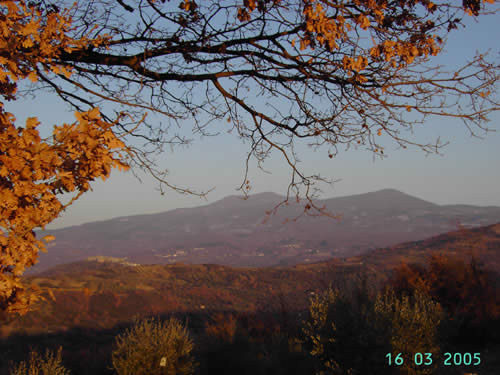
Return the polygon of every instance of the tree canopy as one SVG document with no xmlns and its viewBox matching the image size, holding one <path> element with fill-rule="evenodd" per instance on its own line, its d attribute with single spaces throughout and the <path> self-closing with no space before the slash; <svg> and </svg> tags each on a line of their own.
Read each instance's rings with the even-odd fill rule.
<svg viewBox="0 0 500 375">
<path fill-rule="evenodd" d="M 90 183 L 98 177 L 107 178 L 112 167 L 144 169 L 157 179 L 161 188 L 171 188 L 181 193 L 206 194 L 170 183 L 153 158 L 166 147 L 189 143 L 190 139 L 174 130 L 190 121 L 194 134 L 209 135 L 217 125 L 223 123 L 249 145 L 240 190 L 246 195 L 249 189 L 248 162 L 255 159 L 261 169 L 272 152 L 277 152 L 288 164 L 292 175 L 287 193 L 306 196 L 305 212 L 315 208 L 313 201 L 315 182 L 327 181 L 321 176 L 300 169 L 295 145 L 304 142 L 323 151 L 326 157 L 334 157 L 341 147 L 363 147 L 381 156 L 385 155 L 381 139 L 391 139 L 402 147 L 414 146 L 428 152 L 436 152 L 440 144 L 418 144 L 404 132 L 434 116 L 461 119 L 471 132 L 486 128 L 487 115 L 499 108 L 496 96 L 498 66 L 483 55 L 470 56 L 461 68 L 448 73 L 431 62 L 444 49 L 447 36 L 460 27 L 463 19 L 494 11 L 493 0 L 436 1 L 424 0 L 360 0 L 344 1 L 314 0 L 235 0 L 219 1 L 98 0 L 70 1 L 0 1 L 0 188 L 0 310 L 23 312 L 32 294 L 26 292 L 20 278 L 25 268 L 34 264 L 45 243 L 36 238 L 33 229 L 43 227 L 58 216 L 61 211 L 91 187 Z M 37 129 L 38 120 L 32 117 L 22 126 L 4 108 L 4 101 L 22 100 L 24 94 L 37 94 L 45 89 L 55 93 L 76 112 L 76 122 L 55 127 L 51 138 L 42 140 Z M 154 121 L 145 115 L 153 112 L 165 118 L 163 122 Z M 68 204 L 60 203 L 63 193 L 74 193 Z"/>
</svg>

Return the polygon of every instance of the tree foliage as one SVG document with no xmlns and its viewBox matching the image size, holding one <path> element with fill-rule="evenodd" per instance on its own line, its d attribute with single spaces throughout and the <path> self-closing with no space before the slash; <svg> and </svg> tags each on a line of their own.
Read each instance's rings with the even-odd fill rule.
<svg viewBox="0 0 500 375">
<path fill-rule="evenodd" d="M 436 360 L 430 365 L 422 366 L 416 365 L 414 360 L 411 356 L 417 353 L 432 353 L 432 358 L 437 359 L 440 353 L 438 333 L 438 328 L 443 316 L 441 306 L 426 294 L 417 290 L 413 296 L 404 295 L 399 297 L 391 290 L 387 290 L 377 297 L 375 304 L 375 313 L 389 324 L 391 351 L 394 359 L 400 353 L 407 357 L 404 363 L 400 368 L 401 373 L 408 374 L 433 374 L 436 368 Z"/>
<path fill-rule="evenodd" d="M 188 375 L 193 373 L 196 365 L 192 356 L 193 343 L 186 328 L 176 318 L 172 318 L 167 321 L 148 319 L 136 322 L 132 328 L 116 338 L 115 349 L 112 354 L 113 367 L 119 375 L 148 374 Z"/>
<path fill-rule="evenodd" d="M 393 369 L 388 365 L 386 354 L 392 352 L 393 358 L 400 353 L 407 355 L 411 353 L 433 353 L 435 359 L 439 353 L 438 336 L 438 326 L 442 317 L 441 307 L 426 294 L 419 292 L 412 296 L 397 296 L 390 288 L 373 297 L 359 289 L 353 298 L 342 294 L 337 290 L 329 289 L 313 297 L 309 309 L 309 317 L 303 326 L 304 339 L 312 357 L 317 360 L 317 374 L 345 374 L 390 373 Z M 398 367 L 402 374 L 421 374 L 432 373 L 434 366 L 418 367 L 412 366 L 413 358 L 406 358 L 404 365 Z"/>
<path fill-rule="evenodd" d="M 417 293 L 424 293 L 429 295 L 441 305 L 452 322 L 452 329 L 457 336 L 454 341 L 473 342 L 477 345 L 482 344 L 495 337 L 495 329 L 491 329 L 499 324 L 500 316 L 500 300 L 498 292 L 498 274 L 487 272 L 473 257 L 469 263 L 442 255 L 434 255 L 429 258 L 427 267 L 403 264 L 395 269 L 389 283 L 398 295 L 405 294 L 413 295 Z"/>
<path fill-rule="evenodd" d="M 246 195 L 251 188 L 248 165 L 253 158 L 261 169 L 272 152 L 278 153 L 290 165 L 291 177 L 287 196 L 305 194 L 304 212 L 325 211 L 314 205 L 315 182 L 328 181 L 318 174 L 308 174 L 298 166 L 297 145 L 308 144 L 324 151 L 330 159 L 343 147 L 362 147 L 384 157 L 386 141 L 392 140 L 401 147 L 416 146 L 428 152 L 438 151 L 439 143 L 418 144 L 407 137 L 406 131 L 432 117 L 450 117 L 462 120 L 472 133 L 485 128 L 488 114 L 498 109 L 495 86 L 498 80 L 498 67 L 481 54 L 473 57 L 461 67 L 447 73 L 431 62 L 444 48 L 448 34 L 459 27 L 464 17 L 481 15 L 492 0 L 443 1 L 435 4 L 429 0 L 397 1 L 360 0 L 333 2 L 325 0 L 199 1 L 141 1 L 96 0 L 69 2 L 15 0 L 0 2 L 0 91 L 3 98 L 0 107 L 0 210 L 0 310 L 24 312 L 30 298 L 19 278 L 25 268 L 33 265 L 45 244 L 34 237 L 33 229 L 45 226 L 75 199 L 63 205 L 59 196 L 72 191 L 76 200 L 96 177 L 107 177 L 111 168 L 132 166 L 149 172 L 161 185 L 183 193 L 205 195 L 170 183 L 153 158 L 166 147 L 191 143 L 184 129 L 188 119 L 195 134 L 216 135 L 223 126 L 250 144 L 240 189 Z M 4 108 L 4 101 L 19 100 L 23 93 L 37 95 L 42 91 L 52 91 L 77 112 L 77 121 L 71 125 L 55 126 L 52 138 L 41 139 L 35 117 L 22 126 Z M 165 119 L 161 121 L 144 117 L 150 111 Z"/>
<path fill-rule="evenodd" d="M 30 352 L 29 361 L 23 361 L 16 365 L 12 368 L 11 375 L 69 375 L 69 371 L 62 365 L 62 347 L 60 347 L 56 353 L 46 350 L 45 357 L 34 351 Z"/>
<path fill-rule="evenodd" d="M 305 345 L 311 355 L 316 361 L 317 374 L 354 374 L 372 372 L 381 372 L 388 371 L 383 359 L 386 352 L 390 351 L 388 340 L 387 324 L 382 324 L 376 317 L 372 299 L 366 294 L 360 299 L 342 294 L 337 290 L 330 288 L 325 291 L 312 297 L 310 303 L 308 320 L 304 322 L 303 332 Z"/>
<path fill-rule="evenodd" d="M 68 206 L 82 194 L 90 189 L 90 182 L 99 177 L 106 179 L 112 167 L 127 168 L 122 155 L 116 151 L 124 148 L 123 142 L 114 135 L 112 128 L 115 124 L 103 121 L 97 107 L 85 112 L 75 112 L 77 122 L 54 127 L 51 139 L 42 139 L 37 129 L 39 123 L 36 117 L 29 118 L 24 127 L 15 127 L 15 116 L 4 110 L 4 105 L 0 104 L 0 311 L 15 312 L 24 312 L 35 295 L 26 292 L 20 278 L 25 269 L 36 263 L 38 252 L 45 249 L 45 243 L 53 238 L 37 239 L 34 230 L 51 222 Z M 67 35 L 70 23 L 69 15 L 54 12 L 44 15 L 33 6 L 29 6 L 22 2 L 2 2 L 2 10 L 6 9 L 0 20 L 0 46 L 3 52 L 0 57 L 0 91 L 4 99 L 11 100 L 17 97 L 17 82 L 25 78 L 37 82 L 40 72 L 39 65 L 53 72 L 71 76 L 71 71 L 53 61 L 63 50 L 67 51 L 94 43 L 99 46 L 103 39 L 97 38 L 93 40 L 83 37 L 76 40 Z M 61 201 L 61 193 L 75 193 L 70 201 L 64 205 Z"/>
</svg>

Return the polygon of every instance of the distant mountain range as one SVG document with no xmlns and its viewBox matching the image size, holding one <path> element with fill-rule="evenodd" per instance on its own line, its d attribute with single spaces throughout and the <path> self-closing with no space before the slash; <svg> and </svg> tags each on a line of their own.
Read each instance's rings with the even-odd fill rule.
<svg viewBox="0 0 500 375">
<path fill-rule="evenodd" d="M 266 221 L 266 213 L 285 198 L 274 193 L 263 193 L 252 195 L 246 200 L 236 196 L 230 196 L 206 206 L 171 210 L 163 213 L 123 217 L 43 232 L 55 235 L 56 240 L 49 245 L 48 252 L 40 255 L 40 262 L 31 269 L 31 273 L 43 271 L 56 265 L 78 261 L 97 256 L 107 256 L 121 258 L 130 263 L 151 264 L 187 263 L 192 264 L 216 264 L 243 267 L 257 267 L 311 263 L 335 257 L 348 257 L 362 254 L 375 248 L 384 247 L 407 241 L 416 241 L 456 229 L 458 221 L 467 228 L 492 224 L 500 221 L 500 207 L 484 207 L 465 205 L 439 205 L 414 197 L 393 189 L 386 189 L 364 194 L 320 200 L 315 203 L 319 206 L 325 205 L 330 212 L 343 215 L 340 220 L 324 217 L 314 217 L 302 216 L 299 220 L 284 223 L 285 219 L 292 219 L 303 212 L 304 202 L 291 202 Z"/>
<path fill-rule="evenodd" d="M 368 276 L 372 286 L 386 282 L 394 268 L 402 263 L 416 263 L 426 265 L 429 256 L 433 254 L 443 254 L 469 262 L 473 255 L 481 268 L 498 276 L 500 271 L 500 223 L 489 226 L 453 231 L 424 240 L 374 250 L 360 256 L 336 258 L 321 262 L 284 267 L 250 268 L 236 268 L 211 264 L 201 265 L 174 264 L 170 265 L 139 265 L 115 258 L 100 257 L 55 267 L 25 280 L 38 286 L 46 297 L 38 308 L 21 317 L 14 317 L 0 326 L 0 338 L 16 333 L 48 333 L 80 327 L 94 328 L 110 328 L 120 323 L 129 321 L 136 315 L 183 313 L 210 314 L 216 311 L 242 312 L 279 311 L 285 306 L 288 311 L 301 311 L 307 307 L 309 296 L 328 287 L 330 283 L 339 288 L 363 272 Z"/>
</svg>

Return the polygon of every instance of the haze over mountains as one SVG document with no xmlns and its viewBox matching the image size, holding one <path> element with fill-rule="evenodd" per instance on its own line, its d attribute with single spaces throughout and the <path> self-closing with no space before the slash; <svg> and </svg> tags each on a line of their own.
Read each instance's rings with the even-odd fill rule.
<svg viewBox="0 0 500 375">
<path fill-rule="evenodd" d="M 296 222 L 283 223 L 286 218 L 291 219 L 303 212 L 303 203 L 292 202 L 266 221 L 266 213 L 285 198 L 274 193 L 264 193 L 256 194 L 245 200 L 237 196 L 230 196 L 206 206 L 171 210 L 163 213 L 123 217 L 43 232 L 57 237 L 49 246 L 48 252 L 40 255 L 40 261 L 29 273 L 42 271 L 59 264 L 69 263 L 95 256 L 108 256 L 122 258 L 131 263 L 152 264 L 186 263 L 257 267 L 315 262 L 335 257 L 355 256 L 376 248 L 390 246 L 402 242 L 420 240 L 456 229 L 458 221 L 465 227 L 476 227 L 500 222 L 500 207 L 484 207 L 465 205 L 439 205 L 414 197 L 393 189 L 386 189 L 364 194 L 316 201 L 318 206 L 325 205 L 330 212 L 343 215 L 340 220 L 324 217 L 302 217 Z"/>
</svg>

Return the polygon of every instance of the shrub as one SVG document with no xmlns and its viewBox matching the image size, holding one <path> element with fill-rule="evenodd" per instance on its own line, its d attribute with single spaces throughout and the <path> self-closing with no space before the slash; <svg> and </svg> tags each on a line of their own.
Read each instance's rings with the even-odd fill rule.
<svg viewBox="0 0 500 375">
<path fill-rule="evenodd" d="M 309 318 L 303 325 L 304 341 L 309 352 L 316 361 L 317 374 L 387 374 L 398 371 L 405 374 L 427 374 L 435 369 L 431 366 L 410 366 L 414 358 L 406 358 L 403 366 L 389 368 L 386 353 L 393 353 L 393 358 L 399 353 L 406 355 L 411 352 L 432 353 L 435 362 L 439 351 L 437 331 L 442 315 L 441 307 L 425 294 L 417 292 L 413 297 L 398 297 L 393 291 L 389 290 L 372 298 L 361 289 L 351 296 L 342 295 L 339 291 L 329 288 L 326 292 L 314 296 L 311 300 L 309 310 Z"/>
<path fill-rule="evenodd" d="M 23 361 L 16 365 L 11 371 L 11 375 L 68 375 L 69 371 L 62 366 L 61 357 L 62 347 L 60 347 L 55 355 L 54 352 L 47 350 L 44 357 L 37 352 L 33 351 L 30 354 L 28 362 Z"/>
<path fill-rule="evenodd" d="M 375 304 L 375 311 L 379 321 L 384 321 L 388 323 L 392 358 L 401 353 L 405 356 L 403 365 L 398 368 L 402 373 L 410 375 L 417 374 L 431 374 L 435 371 L 440 349 L 438 342 L 438 327 L 443 317 L 443 313 L 440 305 L 423 292 L 416 290 L 411 298 L 405 295 L 398 297 L 393 290 L 387 290 L 382 294 L 378 294 Z M 413 357 L 414 353 L 432 353 L 432 365 L 416 365 Z"/>
<path fill-rule="evenodd" d="M 180 375 L 188 375 L 193 373 L 196 365 L 192 356 L 193 343 L 185 326 L 177 319 L 171 318 L 167 321 L 161 321 L 153 318 L 140 321 L 136 321 L 133 327 L 129 329 L 122 335 L 116 336 L 115 348 L 112 354 L 112 364 L 118 375 L 153 375 L 157 374 Z"/>
<path fill-rule="evenodd" d="M 384 355 L 390 351 L 383 331 L 376 322 L 372 299 L 359 295 L 360 289 L 352 296 L 343 295 L 338 291 L 330 288 L 323 293 L 315 295 L 311 300 L 309 311 L 310 316 L 303 329 L 306 346 L 316 361 L 316 369 L 318 374 L 352 374 L 381 373 L 377 370 L 387 370 L 384 364 Z"/>
</svg>

